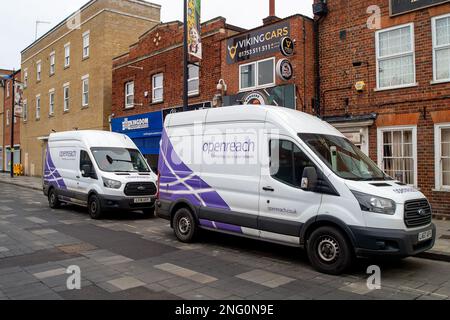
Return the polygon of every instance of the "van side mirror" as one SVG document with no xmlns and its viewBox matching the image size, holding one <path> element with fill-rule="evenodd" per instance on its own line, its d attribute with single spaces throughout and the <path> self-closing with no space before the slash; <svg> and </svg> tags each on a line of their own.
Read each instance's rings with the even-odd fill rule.
<svg viewBox="0 0 450 320">
<path fill-rule="evenodd" d="M 303 173 L 301 183 L 301 189 L 307 191 L 311 191 L 315 190 L 316 186 L 317 186 L 318 180 L 317 170 L 313 167 L 305 167 Z"/>
<path fill-rule="evenodd" d="M 83 177 L 88 178 L 93 176 L 92 167 L 88 164 L 83 164 L 81 170 L 82 168 L 81 173 Z"/>
</svg>

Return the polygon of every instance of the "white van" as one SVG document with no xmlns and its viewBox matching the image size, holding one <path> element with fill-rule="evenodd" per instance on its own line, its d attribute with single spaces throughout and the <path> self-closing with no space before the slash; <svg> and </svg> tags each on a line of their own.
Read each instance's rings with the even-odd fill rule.
<svg viewBox="0 0 450 320">
<path fill-rule="evenodd" d="M 435 227 L 432 223 L 431 207 L 424 195 L 412 186 L 405 185 L 387 176 L 361 151 L 332 126 L 311 115 L 281 107 L 261 106 L 234 106 L 168 115 L 165 121 L 159 166 L 159 195 L 156 205 L 157 216 L 170 220 L 176 236 L 182 242 L 192 242 L 199 228 L 291 245 L 305 248 L 311 263 L 319 271 L 332 274 L 342 273 L 351 263 L 354 257 L 373 255 L 407 257 L 432 248 L 435 240 Z"/>
<path fill-rule="evenodd" d="M 85 130 L 87 131 L 70 131 L 50 134 L 49 138 L 44 167 L 43 190 L 48 199 L 50 208 L 58 208 L 61 203 L 68 203 L 87 207 L 92 218 L 99 219 L 106 210 L 115 209 L 130 211 L 141 210 L 147 215 L 153 215 L 157 191 L 156 186 L 156 176 L 151 170 L 145 159 L 131 139 L 125 135 L 111 132 Z"/>
</svg>

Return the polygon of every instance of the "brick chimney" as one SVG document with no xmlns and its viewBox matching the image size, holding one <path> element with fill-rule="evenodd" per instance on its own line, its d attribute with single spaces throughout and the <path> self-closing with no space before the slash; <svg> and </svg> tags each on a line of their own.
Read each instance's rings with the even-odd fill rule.
<svg viewBox="0 0 450 320">
<path fill-rule="evenodd" d="M 269 16 L 263 19 L 263 24 L 265 25 L 270 24 L 276 22 L 280 20 L 280 18 L 276 17 L 275 12 L 275 0 L 269 0 Z"/>
</svg>

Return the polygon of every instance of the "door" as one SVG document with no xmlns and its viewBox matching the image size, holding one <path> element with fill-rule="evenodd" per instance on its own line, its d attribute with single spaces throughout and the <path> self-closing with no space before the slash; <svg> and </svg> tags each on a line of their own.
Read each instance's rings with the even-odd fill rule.
<svg viewBox="0 0 450 320">
<path fill-rule="evenodd" d="M 304 167 L 315 167 L 317 171 L 318 168 L 302 150 L 295 141 L 286 136 L 270 136 L 269 134 L 267 141 L 268 146 L 267 150 L 270 161 L 268 172 L 263 173 L 261 177 L 260 192 L 260 201 L 258 223 L 258 227 L 261 237 L 269 239 L 298 244 L 301 227 L 308 219 L 317 215 L 321 202 L 322 194 L 303 190 L 300 188 L 303 174 Z"/>
<path fill-rule="evenodd" d="M 4 148 L 0 147 L 0 172 L 3 171 L 3 149 Z"/>
<path fill-rule="evenodd" d="M 82 171 L 82 167 L 85 165 L 90 165 L 93 171 L 94 169 L 95 171 L 94 166 L 92 161 L 87 151 L 83 150 L 80 150 L 80 159 L 79 163 L 77 179 L 78 179 L 78 200 L 80 200 L 86 203 L 87 203 L 87 198 L 88 194 L 91 189 L 91 186 L 96 180 L 90 177 L 83 177 Z"/>
</svg>

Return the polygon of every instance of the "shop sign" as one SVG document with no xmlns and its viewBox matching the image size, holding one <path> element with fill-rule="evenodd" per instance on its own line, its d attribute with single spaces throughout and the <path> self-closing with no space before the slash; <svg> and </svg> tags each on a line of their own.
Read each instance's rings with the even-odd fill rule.
<svg viewBox="0 0 450 320">
<path fill-rule="evenodd" d="M 280 47 L 281 53 L 285 56 L 292 56 L 294 53 L 294 46 L 295 48 L 294 41 L 289 37 L 283 37 L 281 41 L 281 45 Z"/>
<path fill-rule="evenodd" d="M 288 59 L 282 59 L 278 61 L 276 68 L 276 72 L 278 76 L 281 80 L 287 81 L 292 79 L 293 75 L 293 69 L 292 65 Z"/>
<path fill-rule="evenodd" d="M 393 16 L 402 14 L 410 12 L 437 5 L 450 2 L 450 0 L 390 0 L 390 15 Z"/>
<path fill-rule="evenodd" d="M 240 105 L 244 104 L 251 105 L 268 105 L 284 107 L 292 109 L 296 109 L 296 88 L 294 84 L 288 84 L 290 85 L 285 85 L 268 88 L 244 93 L 240 93 L 236 95 L 228 96 L 224 96 L 224 106 Z"/>
</svg>

